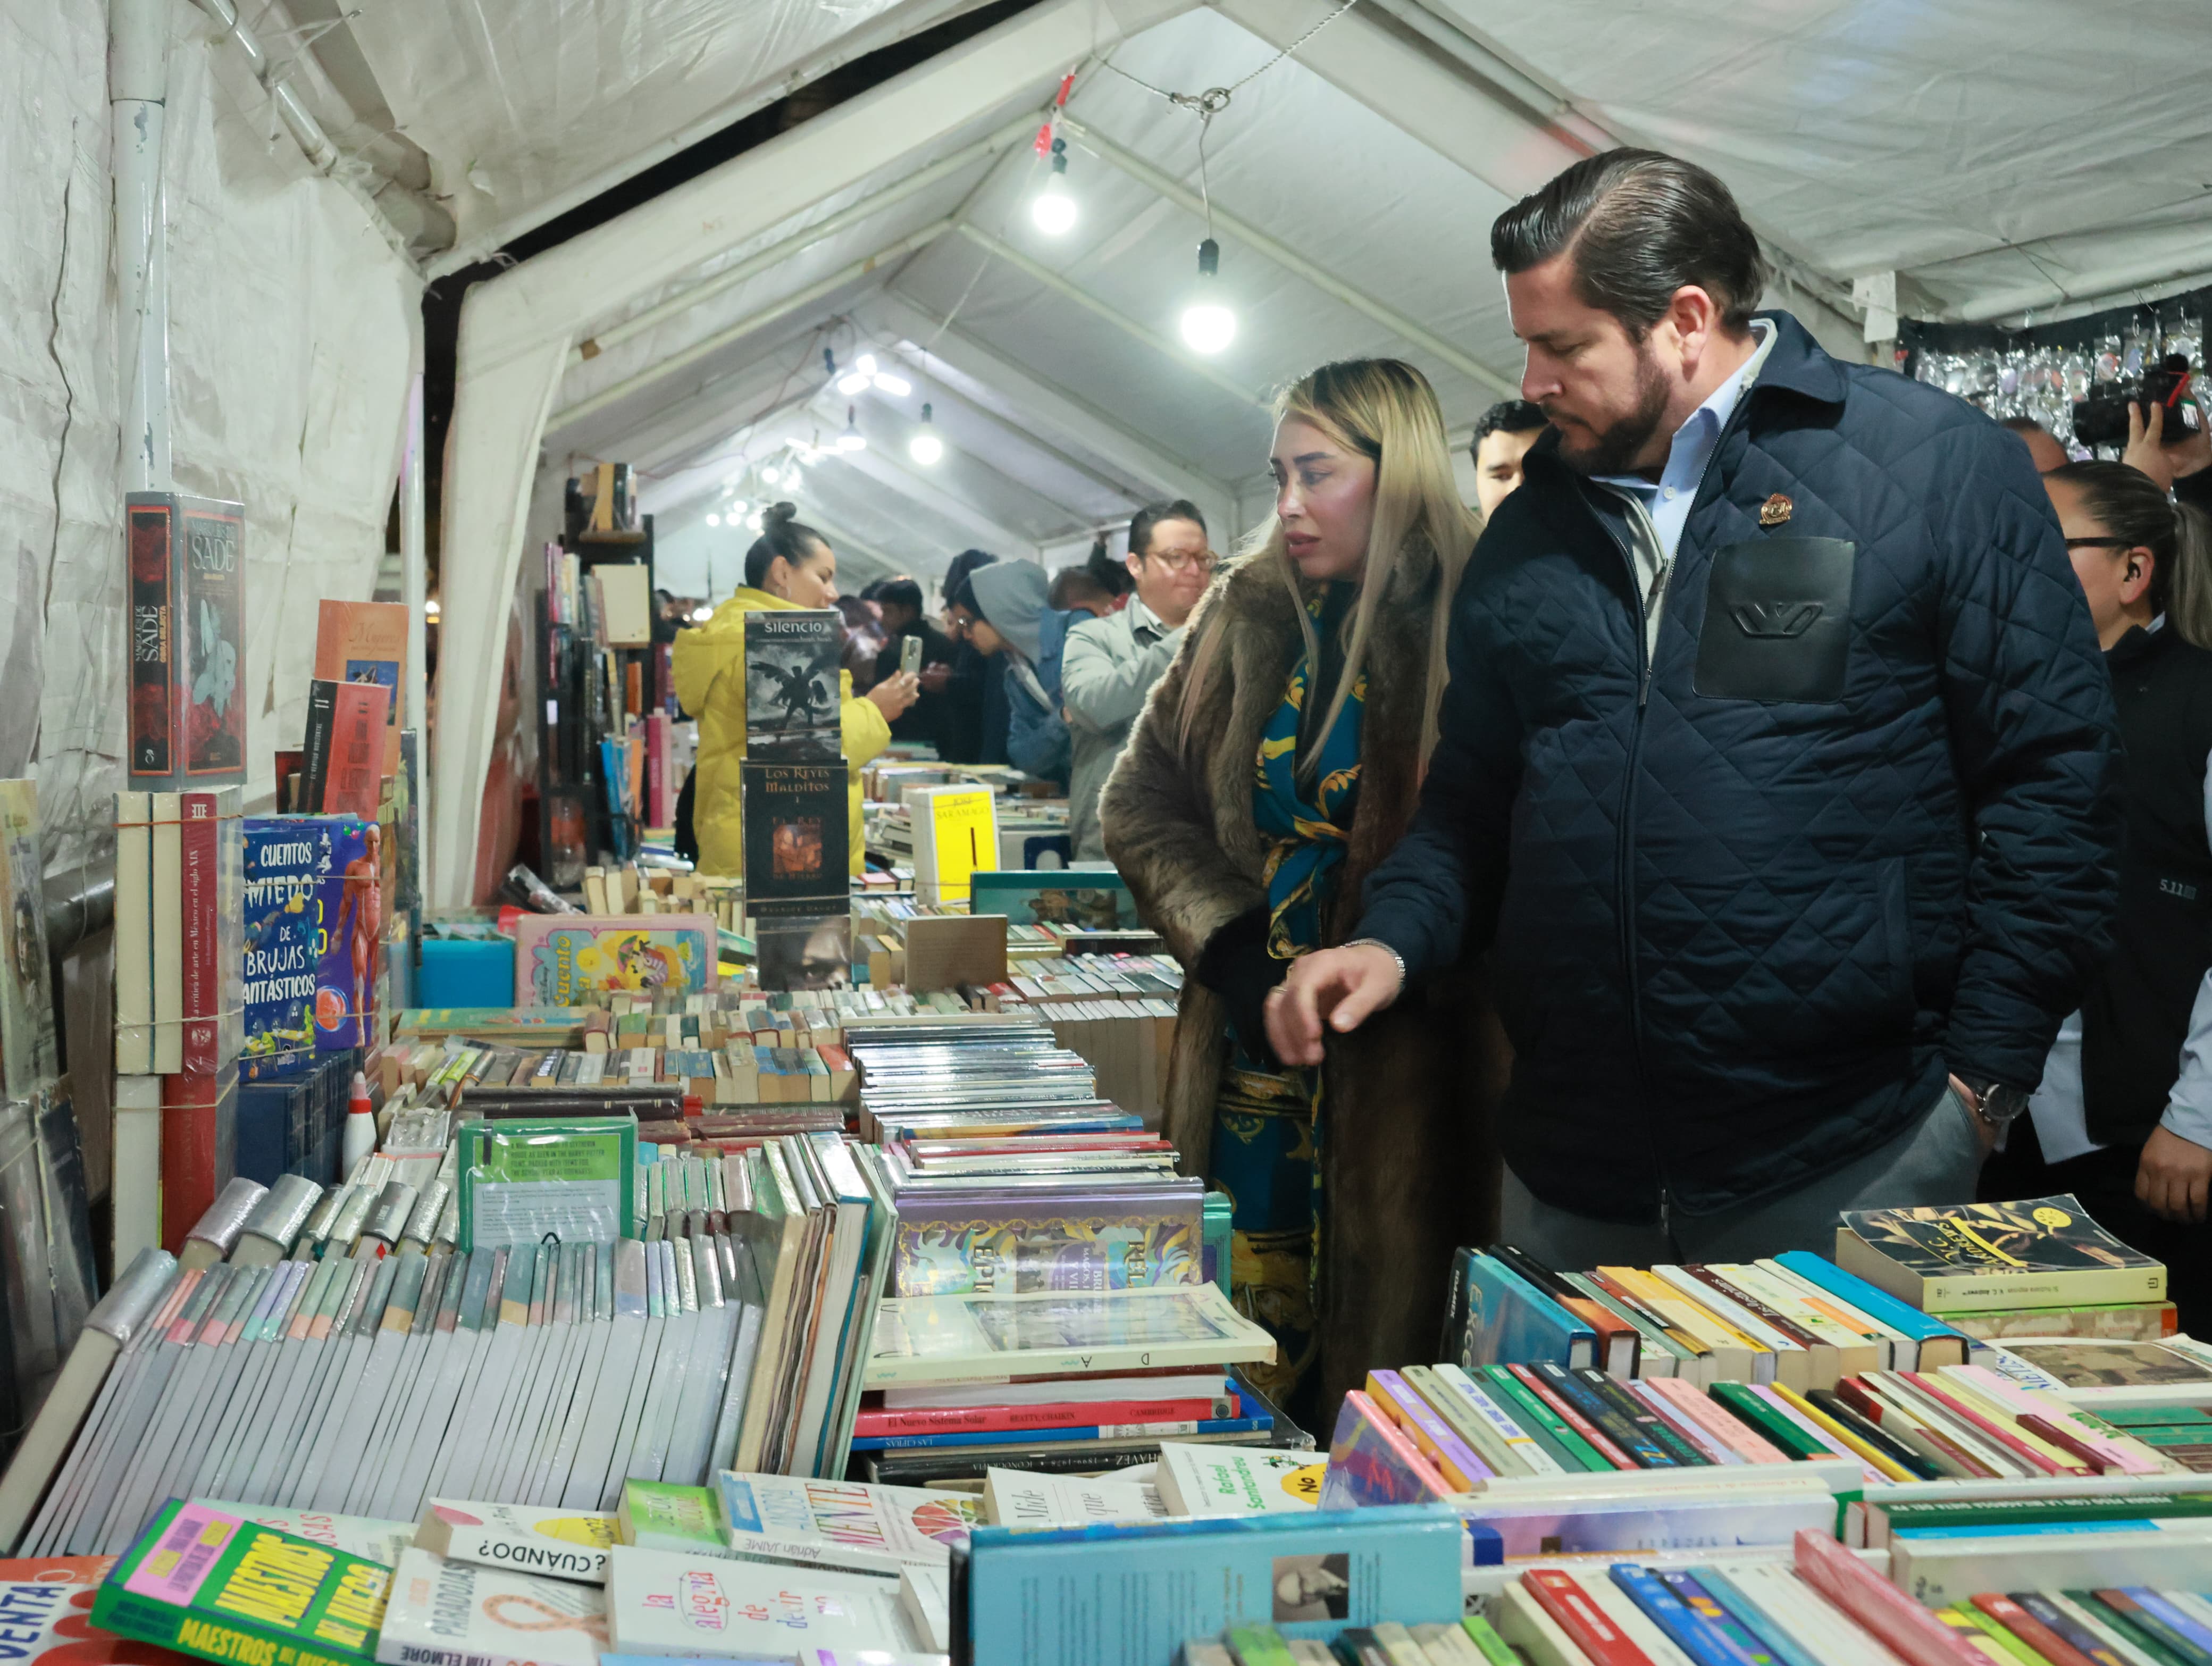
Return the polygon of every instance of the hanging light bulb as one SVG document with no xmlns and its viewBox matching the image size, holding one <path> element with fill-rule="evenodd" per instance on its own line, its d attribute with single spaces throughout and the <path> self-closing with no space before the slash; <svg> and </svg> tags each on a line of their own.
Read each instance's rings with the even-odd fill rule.
<svg viewBox="0 0 2212 1666">
<path fill-rule="evenodd" d="M 931 404 L 925 402 L 921 408 L 921 426 L 909 439 L 908 453 L 913 460 L 925 466 L 933 466 L 941 459 L 944 450 L 943 443 L 933 430 L 933 415 Z"/>
<path fill-rule="evenodd" d="M 763 518 L 760 513 L 757 512 L 748 518 L 746 524 L 750 530 L 757 534 L 762 532 L 763 526 Z"/>
<path fill-rule="evenodd" d="M 710 527 L 719 527 L 721 523 L 721 516 L 718 514 L 710 512 L 705 517 L 706 525 Z"/>
<path fill-rule="evenodd" d="M 771 466 L 764 466 L 759 472 L 762 483 L 772 488 L 780 486 L 783 483 L 782 476 L 777 470 Z"/>
<path fill-rule="evenodd" d="M 872 377 L 872 384 L 877 390 L 896 398 L 904 398 L 912 392 L 911 385 L 906 379 L 893 373 L 878 371 Z"/>
<path fill-rule="evenodd" d="M 1218 242 L 1210 236 L 1199 246 L 1199 280 L 1192 300 L 1182 313 L 1180 325 L 1182 337 L 1194 351 L 1210 356 L 1224 351 L 1236 337 L 1237 321 L 1235 313 L 1222 299 L 1219 289 Z"/>
<path fill-rule="evenodd" d="M 855 360 L 854 370 L 836 379 L 835 385 L 839 393 L 849 397 L 855 396 L 866 390 L 875 372 L 876 362 L 872 355 L 863 353 Z"/>
<path fill-rule="evenodd" d="M 867 441 L 857 429 L 855 408 L 848 405 L 848 419 L 847 428 L 836 436 L 836 444 L 837 450 L 846 453 L 854 453 L 866 449 Z"/>
<path fill-rule="evenodd" d="M 1038 230 L 1050 236 L 1061 236 L 1073 228 L 1079 216 L 1078 204 L 1066 189 L 1066 146 L 1065 139 L 1055 136 L 1051 147 L 1051 170 L 1043 191 L 1031 202 L 1032 220 Z"/>
<path fill-rule="evenodd" d="M 747 501 L 741 498 L 731 500 L 726 508 L 726 512 L 732 524 L 735 525 L 740 517 L 744 515 L 749 506 Z"/>
</svg>

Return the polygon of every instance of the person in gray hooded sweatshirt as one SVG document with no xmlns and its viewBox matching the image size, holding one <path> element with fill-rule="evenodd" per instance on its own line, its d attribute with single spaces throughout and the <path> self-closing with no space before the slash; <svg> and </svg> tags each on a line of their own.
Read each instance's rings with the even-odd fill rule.
<svg viewBox="0 0 2212 1666">
<path fill-rule="evenodd" d="M 971 569 L 948 599 L 948 617 L 981 654 L 1003 656 L 1009 719 L 1007 758 L 1027 773 L 1065 783 L 1069 774 L 1070 733 L 1060 714 L 1060 660 L 1071 616 L 1052 610 L 1048 604 L 1048 581 L 1041 568 L 1024 561 L 1008 561 Z"/>
</svg>

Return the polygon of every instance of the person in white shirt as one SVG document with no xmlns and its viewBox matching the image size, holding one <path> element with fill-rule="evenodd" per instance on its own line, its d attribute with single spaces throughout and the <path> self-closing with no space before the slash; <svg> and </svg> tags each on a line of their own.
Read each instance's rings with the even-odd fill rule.
<svg viewBox="0 0 2212 1666">
<path fill-rule="evenodd" d="M 2043 476 L 2112 674 L 2127 758 L 2124 777 L 2127 830 L 2120 871 L 2120 911 L 2112 954 L 2061 1028 L 2025 1117 L 1982 1173 L 1979 1195 L 1992 1201 L 2073 1193 L 2099 1225 L 2166 1265 L 2181 1330 L 2201 1336 L 2212 1328 L 2212 1229 L 2205 1223 L 2212 1174 L 2212 527 L 2196 510 L 2174 505 L 2155 482 L 2124 463 L 2069 463 Z"/>
</svg>

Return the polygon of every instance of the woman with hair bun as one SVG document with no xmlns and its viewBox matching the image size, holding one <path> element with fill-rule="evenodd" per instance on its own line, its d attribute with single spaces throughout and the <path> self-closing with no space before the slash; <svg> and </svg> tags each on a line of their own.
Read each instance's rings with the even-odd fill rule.
<svg viewBox="0 0 2212 1666">
<path fill-rule="evenodd" d="M 690 787 L 698 868 L 702 873 L 733 876 L 743 873 L 744 845 L 740 817 L 740 765 L 746 743 L 745 617 L 756 610 L 836 609 L 837 599 L 836 554 L 823 534 L 797 520 L 794 505 L 780 502 L 763 513 L 762 533 L 747 552 L 744 585 L 702 627 L 680 633 L 672 650 L 672 672 L 678 700 L 699 723 L 699 749 Z M 919 685 L 913 674 L 895 674 L 855 698 L 849 671 L 840 671 L 842 745 L 849 777 L 849 871 L 861 871 L 863 844 L 860 773 L 890 744 L 890 722 L 912 705 Z"/>
<path fill-rule="evenodd" d="M 2112 954 L 2086 988 L 2081 1009 L 2063 1020 L 2028 1110 L 1981 1171 L 1982 1197 L 2001 1201 L 2072 1193 L 2097 1222 L 2127 1243 L 2164 1262 L 2181 1331 L 2201 1337 L 2212 1327 L 2212 1226 L 2207 1226 L 2207 1194 L 2212 1184 L 2212 527 L 2197 509 L 2174 505 L 2155 481 L 2122 462 L 2087 461 L 2060 465 L 2043 476 L 2112 676 L 2125 752 L 2119 910 Z"/>
<path fill-rule="evenodd" d="M 1233 1298 L 1279 1339 L 1279 1364 L 1257 1381 L 1316 1431 L 1331 1428 L 1337 1401 L 1373 1369 L 1431 1354 L 1454 1249 L 1494 1236 L 1498 1173 L 1487 1123 L 1501 1080 L 1504 1043 L 1474 977 L 1450 972 L 1379 1016 L 1389 1028 L 1334 1037 L 1322 1067 L 1285 1067 L 1269 1049 L 1264 1011 L 1295 957 L 1342 943 L 1358 915 L 1362 881 L 1398 842 L 1415 809 L 1445 676 L 1443 628 L 1478 529 L 1455 490 L 1442 416 L 1430 384 L 1402 361 L 1328 363 L 1297 381 L 1279 400 L 1272 459 L 1276 512 L 1206 589 L 1107 784 L 1099 806 L 1107 849 L 1134 893 L 1139 913 L 1186 969 L 1163 1128 L 1188 1166 L 1231 1195 Z"/>
</svg>

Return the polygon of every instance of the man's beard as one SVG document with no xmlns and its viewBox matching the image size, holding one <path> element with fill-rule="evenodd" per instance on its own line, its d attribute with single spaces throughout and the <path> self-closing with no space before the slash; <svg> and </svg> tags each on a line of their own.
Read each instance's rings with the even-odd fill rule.
<svg viewBox="0 0 2212 1666">
<path fill-rule="evenodd" d="M 1575 437 L 1589 431 L 1580 425 L 1560 427 L 1561 438 L 1557 454 L 1571 467 L 1586 476 L 1619 476 L 1632 471 L 1635 459 L 1656 431 L 1664 416 L 1669 393 L 1666 374 L 1646 346 L 1639 344 L 1637 368 L 1636 400 L 1630 412 L 1583 442 Z"/>
</svg>

